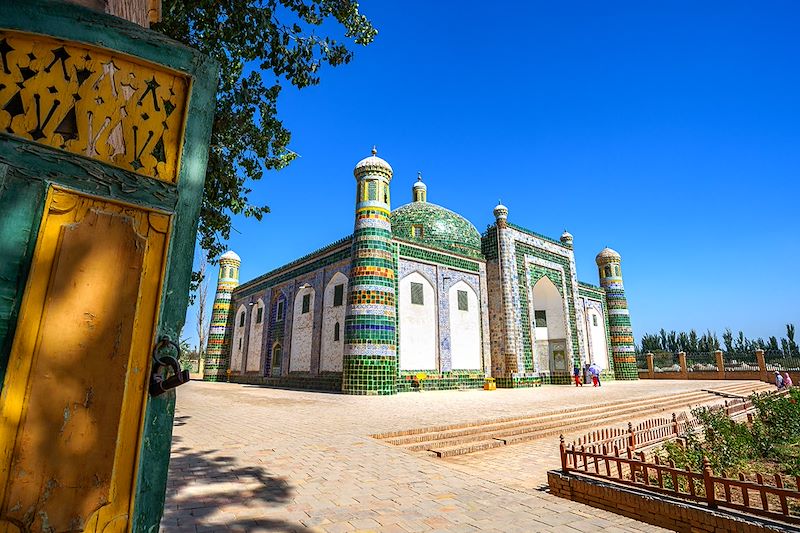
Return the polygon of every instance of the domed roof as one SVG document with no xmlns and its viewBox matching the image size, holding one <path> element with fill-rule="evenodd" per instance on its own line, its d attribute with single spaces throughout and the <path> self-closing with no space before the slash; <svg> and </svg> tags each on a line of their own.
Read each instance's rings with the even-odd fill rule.
<svg viewBox="0 0 800 533">
<path fill-rule="evenodd" d="M 231 250 L 229 250 L 221 256 L 220 257 L 220 261 L 226 260 L 230 261 L 234 261 L 241 262 L 240 256 Z"/>
<path fill-rule="evenodd" d="M 508 214 L 508 208 L 499 201 L 497 205 L 493 211 L 495 218 L 499 219 L 503 219 L 507 218 Z"/>
<path fill-rule="evenodd" d="M 604 263 L 610 261 L 620 261 L 621 257 L 619 253 L 614 250 L 610 248 L 606 247 L 596 256 L 596 263 L 599 264 Z"/>
<path fill-rule="evenodd" d="M 392 167 L 383 159 L 377 156 L 377 150 L 374 146 L 372 150 L 372 155 L 363 159 L 357 163 L 354 169 L 354 175 L 357 179 L 365 175 L 372 174 L 377 174 L 384 175 L 391 179 L 393 172 Z"/>
<path fill-rule="evenodd" d="M 412 202 L 393 210 L 391 214 L 392 231 L 394 236 L 404 240 L 415 241 L 428 246 L 465 255 L 476 256 L 481 254 L 481 239 L 478 230 L 467 220 L 461 216 L 443 207 L 427 202 Z"/>
<path fill-rule="evenodd" d="M 418 173 L 417 180 L 414 184 L 413 183 L 412 189 L 427 189 L 427 188 L 426 184 L 422 181 L 421 173 Z"/>
</svg>

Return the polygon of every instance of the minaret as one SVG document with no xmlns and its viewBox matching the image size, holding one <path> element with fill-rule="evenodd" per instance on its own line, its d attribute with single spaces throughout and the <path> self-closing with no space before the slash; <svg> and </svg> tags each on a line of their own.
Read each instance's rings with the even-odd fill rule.
<svg viewBox="0 0 800 533">
<path fill-rule="evenodd" d="M 560 240 L 565 247 L 572 249 L 573 247 L 573 235 L 571 234 L 565 229 L 560 238 Z"/>
<path fill-rule="evenodd" d="M 391 166 L 376 155 L 377 151 L 373 148 L 372 155 L 358 162 L 354 170 L 357 186 L 357 192 L 348 303 L 345 326 L 342 391 L 347 394 L 364 395 L 387 395 L 396 393 L 397 366 L 396 333 L 396 267 L 392 247 L 389 186 L 393 173 Z"/>
<path fill-rule="evenodd" d="M 423 181 L 422 182 L 421 172 L 418 172 L 417 180 L 412 187 L 412 202 L 427 202 L 427 187 Z"/>
<path fill-rule="evenodd" d="M 600 285 L 605 289 L 609 318 L 609 325 L 615 377 L 619 380 L 627 380 L 638 379 L 638 373 L 635 356 L 635 349 L 629 312 L 625 295 L 620 265 L 621 257 L 617 252 L 609 248 L 605 248 L 597 255 L 596 260 L 599 271 Z"/>
<path fill-rule="evenodd" d="M 518 280 L 512 278 L 511 263 L 514 259 L 513 244 L 513 237 L 509 234 L 507 221 L 509 209 L 498 200 L 498 205 L 492 210 L 496 221 L 498 256 L 498 265 L 502 295 L 502 302 L 503 316 L 497 318 L 503 320 L 503 346 L 502 353 L 504 373 L 502 377 L 513 379 L 514 375 L 525 369 L 517 348 L 518 331 L 516 326 L 513 288 Z"/>
<path fill-rule="evenodd" d="M 232 251 L 228 251 L 220 257 L 220 264 L 217 287 L 211 318 L 206 353 L 206 359 L 203 379 L 207 381 L 225 381 L 229 358 L 228 347 L 231 335 L 228 326 L 232 292 L 239 284 L 239 269 L 241 262 L 240 257 Z"/>
</svg>

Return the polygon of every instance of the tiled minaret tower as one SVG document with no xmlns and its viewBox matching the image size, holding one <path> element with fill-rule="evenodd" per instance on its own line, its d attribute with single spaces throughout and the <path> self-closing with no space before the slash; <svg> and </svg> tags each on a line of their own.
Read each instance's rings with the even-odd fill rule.
<svg viewBox="0 0 800 533">
<path fill-rule="evenodd" d="M 377 155 L 373 147 L 372 155 L 358 162 L 354 170 L 357 186 L 356 207 L 348 304 L 345 326 L 343 373 L 343 393 L 361 395 L 386 395 L 396 393 L 397 366 L 396 307 L 395 301 L 396 281 L 396 268 L 391 241 L 390 203 L 389 186 L 393 173 L 391 166 Z"/>
<path fill-rule="evenodd" d="M 605 248 L 596 257 L 596 261 L 599 271 L 600 285 L 605 289 L 608 308 L 611 345 L 612 349 L 614 369 L 616 379 L 638 379 L 638 373 L 636 363 L 634 342 L 629 312 L 625 295 L 620 265 L 621 257 L 617 252 L 609 248 Z"/>
<path fill-rule="evenodd" d="M 221 381 L 225 379 L 228 366 L 228 347 L 230 340 L 228 325 L 232 292 L 239 284 L 239 269 L 241 262 L 240 257 L 232 251 L 228 251 L 220 257 L 220 264 L 217 288 L 212 313 L 206 352 L 206 360 L 203 379 L 207 381 Z"/>
</svg>

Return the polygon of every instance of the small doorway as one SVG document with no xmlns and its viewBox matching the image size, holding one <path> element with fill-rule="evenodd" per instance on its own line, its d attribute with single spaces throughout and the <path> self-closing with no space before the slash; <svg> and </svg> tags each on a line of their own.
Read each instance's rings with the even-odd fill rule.
<svg viewBox="0 0 800 533">
<path fill-rule="evenodd" d="M 569 372 L 570 370 L 567 358 L 565 340 L 563 340 L 549 342 L 551 370 L 555 372 Z"/>
<path fill-rule="evenodd" d="M 282 345 L 278 343 L 273 346 L 271 357 L 270 374 L 273 377 L 280 377 L 281 373 L 282 359 Z"/>
</svg>

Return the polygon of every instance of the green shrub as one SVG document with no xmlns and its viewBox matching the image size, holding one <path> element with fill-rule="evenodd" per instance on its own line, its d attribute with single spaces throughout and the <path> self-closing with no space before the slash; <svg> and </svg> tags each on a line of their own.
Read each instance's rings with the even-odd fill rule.
<svg viewBox="0 0 800 533">
<path fill-rule="evenodd" d="M 661 460 L 674 461 L 676 467 L 698 471 L 702 469 L 704 455 L 708 458 L 715 473 L 725 471 L 732 473 L 746 470 L 756 462 L 763 468 L 770 462 L 774 470 L 792 475 L 800 475 L 800 389 L 792 389 L 788 395 L 779 397 L 772 395 L 756 395 L 752 397 L 756 411 L 752 425 L 734 422 L 720 410 L 701 408 L 694 409 L 692 413 L 700 422 L 702 438 L 690 434 L 685 436 L 684 444 L 666 443 L 657 454 Z"/>
</svg>

